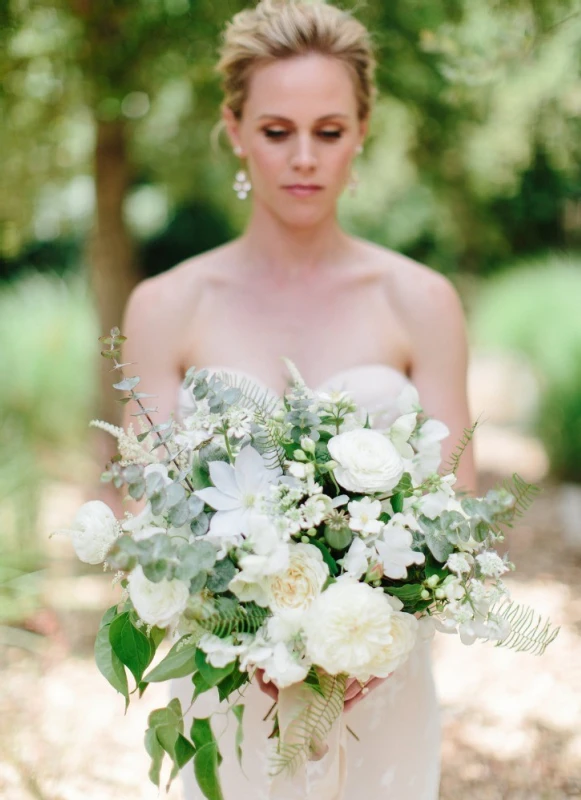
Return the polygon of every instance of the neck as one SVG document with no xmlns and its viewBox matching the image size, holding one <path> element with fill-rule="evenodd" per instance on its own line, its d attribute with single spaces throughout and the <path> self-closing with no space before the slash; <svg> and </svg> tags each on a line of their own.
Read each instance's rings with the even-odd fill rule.
<svg viewBox="0 0 581 800">
<path fill-rule="evenodd" d="M 340 259 L 344 259 L 350 238 L 342 230 L 334 215 L 326 218 L 315 225 L 307 227 L 293 227 L 286 224 L 261 205 L 256 204 L 245 232 L 240 241 L 244 251 L 245 260 L 251 270 L 267 273 L 273 277 L 290 277 L 305 276 L 323 267 L 336 265 Z"/>
</svg>

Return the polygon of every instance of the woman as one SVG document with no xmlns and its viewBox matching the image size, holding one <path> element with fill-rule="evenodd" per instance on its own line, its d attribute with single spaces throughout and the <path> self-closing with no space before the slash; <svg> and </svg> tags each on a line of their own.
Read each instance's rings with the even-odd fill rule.
<svg viewBox="0 0 581 800">
<path fill-rule="evenodd" d="M 288 0 L 263 0 L 256 9 L 238 13 L 226 30 L 220 65 L 225 94 L 223 121 L 244 173 L 236 175 L 235 192 L 253 206 L 246 232 L 236 241 L 190 260 L 136 287 L 128 303 L 122 330 L 128 338 L 124 360 L 137 362 L 143 390 L 158 394 L 159 420 L 180 411 L 180 384 L 189 365 L 244 373 L 280 395 L 287 384 L 282 355 L 294 360 L 310 387 L 348 389 L 362 406 L 386 411 L 408 379 L 416 385 L 426 413 L 447 423 L 452 433 L 442 449 L 446 459 L 470 423 L 465 392 L 467 352 L 462 309 L 454 289 L 441 275 L 397 253 L 345 234 L 336 219 L 337 199 L 351 178 L 352 163 L 364 144 L 372 101 L 374 64 L 367 31 L 348 14 L 329 5 Z M 262 721 L 277 691 L 258 677 L 246 694 L 243 774 L 234 756 L 233 730 L 227 730 L 219 742 L 225 760 L 220 770 L 226 800 L 277 798 L 435 800 L 439 790 L 439 723 L 427 642 L 419 642 L 408 663 L 385 681 L 374 680 L 362 690 L 357 683 L 350 685 L 339 740 L 321 761 L 312 763 L 288 788 L 272 790 L 266 776 L 267 737 L 272 723 Z M 469 451 L 459 470 L 459 485 L 471 491 L 476 481 Z M 194 704 L 194 716 L 206 716 L 217 708 L 217 699 L 206 693 Z M 191 699 L 191 681 L 174 681 L 174 691 L 187 709 Z M 188 764 L 184 771 L 187 800 L 201 797 Z M 347 735 L 347 723 L 360 740 Z"/>
</svg>

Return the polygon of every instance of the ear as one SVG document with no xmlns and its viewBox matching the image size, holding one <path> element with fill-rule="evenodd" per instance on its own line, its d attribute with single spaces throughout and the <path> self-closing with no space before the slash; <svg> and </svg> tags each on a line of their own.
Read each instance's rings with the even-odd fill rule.
<svg viewBox="0 0 581 800">
<path fill-rule="evenodd" d="M 367 116 L 360 120 L 359 125 L 359 131 L 360 139 L 359 144 L 362 149 L 363 146 L 368 133 L 369 127 L 369 117 Z"/>
<path fill-rule="evenodd" d="M 239 121 L 236 117 L 231 109 L 227 106 L 222 106 L 222 118 L 229 139 L 235 154 L 242 158 L 245 155 L 241 143 L 239 129 Z"/>
</svg>

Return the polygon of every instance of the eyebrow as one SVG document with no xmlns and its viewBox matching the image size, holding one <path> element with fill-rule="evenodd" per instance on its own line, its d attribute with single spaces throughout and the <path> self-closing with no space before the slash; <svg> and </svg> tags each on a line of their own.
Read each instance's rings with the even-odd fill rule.
<svg viewBox="0 0 581 800">
<path fill-rule="evenodd" d="M 275 119 L 289 123 L 293 124 L 293 120 L 277 114 L 263 114 L 255 118 L 258 120 L 267 118 L 270 119 Z M 342 118 L 348 118 L 348 115 L 343 113 L 336 113 L 328 114 L 318 118 L 315 122 L 321 122 L 329 119 Z"/>
</svg>

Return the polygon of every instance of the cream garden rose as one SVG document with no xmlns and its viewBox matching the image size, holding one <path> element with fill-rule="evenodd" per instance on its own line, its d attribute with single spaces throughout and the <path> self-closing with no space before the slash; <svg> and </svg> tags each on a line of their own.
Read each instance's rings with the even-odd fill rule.
<svg viewBox="0 0 581 800">
<path fill-rule="evenodd" d="M 177 620 L 186 607 L 189 596 L 189 588 L 183 581 L 164 579 L 158 582 L 149 581 L 144 574 L 141 566 L 137 566 L 130 574 L 128 580 L 128 589 L 131 600 L 140 619 L 146 623 L 161 628 L 166 628 L 173 622 Z"/>
<path fill-rule="evenodd" d="M 414 616 L 396 610 L 382 589 L 372 587 L 348 577 L 342 577 L 326 589 L 312 604 L 303 622 L 303 631 L 306 644 L 306 653 L 310 659 L 331 674 L 345 673 L 363 682 L 373 677 L 386 677 L 406 660 L 415 643 L 418 623 Z"/>
<path fill-rule="evenodd" d="M 368 493 L 389 491 L 397 485 L 404 471 L 404 464 L 402 458 L 393 443 L 383 434 L 371 429 L 358 429 L 339 434 L 328 441 L 328 449 L 332 458 L 338 465 L 334 471 L 337 482 L 345 489 L 355 492 Z"/>
<path fill-rule="evenodd" d="M 312 544 L 299 543 L 290 545 L 289 568 L 270 577 L 268 583 L 269 605 L 274 614 L 289 612 L 301 612 L 306 611 L 320 594 L 323 586 L 329 575 L 328 567 L 324 562 L 320 550 Z"/>
</svg>

